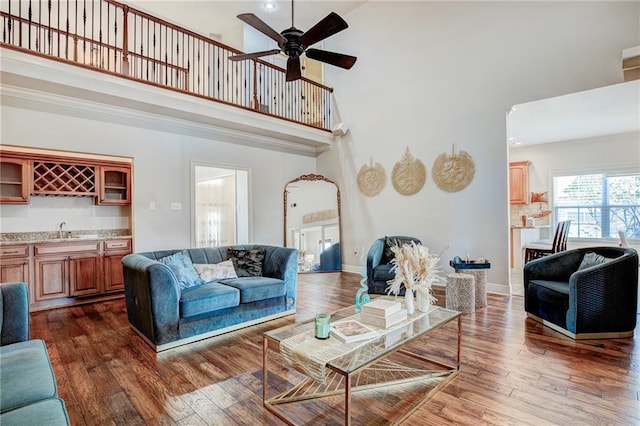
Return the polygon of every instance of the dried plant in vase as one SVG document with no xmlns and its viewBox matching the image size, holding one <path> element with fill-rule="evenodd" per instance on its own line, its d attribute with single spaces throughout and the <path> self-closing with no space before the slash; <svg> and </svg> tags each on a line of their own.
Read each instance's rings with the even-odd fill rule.
<svg viewBox="0 0 640 426">
<path fill-rule="evenodd" d="M 395 274 L 395 278 L 388 281 L 388 285 L 387 290 L 388 294 L 399 295 L 403 284 L 406 290 L 405 296 L 408 313 L 412 314 L 414 309 L 413 298 L 415 292 L 418 296 L 420 310 L 428 310 L 428 306 L 437 301 L 432 291 L 432 285 L 437 282 L 444 282 L 440 275 L 441 271 L 438 264 L 441 256 L 448 246 L 444 247 L 439 254 L 436 255 L 429 253 L 428 247 L 412 242 L 405 244 L 397 244 L 391 247 L 394 257 L 391 261 Z"/>
</svg>

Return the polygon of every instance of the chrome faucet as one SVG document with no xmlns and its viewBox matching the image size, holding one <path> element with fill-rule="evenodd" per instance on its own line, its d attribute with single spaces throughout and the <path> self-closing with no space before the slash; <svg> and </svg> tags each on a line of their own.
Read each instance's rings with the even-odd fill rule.
<svg viewBox="0 0 640 426">
<path fill-rule="evenodd" d="M 65 224 L 66 226 L 66 221 L 65 223 L 64 221 L 59 224 L 59 238 L 62 239 L 63 237 L 63 233 L 62 229 Z"/>
</svg>

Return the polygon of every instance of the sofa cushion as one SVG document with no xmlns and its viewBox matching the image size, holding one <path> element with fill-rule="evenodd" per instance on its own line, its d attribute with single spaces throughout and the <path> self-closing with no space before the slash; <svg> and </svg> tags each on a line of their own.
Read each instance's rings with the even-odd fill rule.
<svg viewBox="0 0 640 426">
<path fill-rule="evenodd" d="M 527 290 L 527 296 L 528 304 L 527 311 L 543 319 L 551 322 L 563 328 L 566 328 L 566 314 L 569 308 L 569 282 L 564 282 L 541 280 L 531 280 L 528 285 Z"/>
<path fill-rule="evenodd" d="M 158 259 L 158 262 L 168 265 L 174 273 L 179 284 L 182 289 L 201 285 L 205 283 L 200 277 L 195 269 L 191 260 L 186 252 L 182 251 L 169 256 L 163 257 Z"/>
<path fill-rule="evenodd" d="M 41 400 L 58 396 L 54 373 L 50 362 L 45 344 L 42 340 L 36 339 L 0 347 L 0 395 L 0 412 L 11 410 Z"/>
<path fill-rule="evenodd" d="M 373 269 L 373 281 L 385 281 L 391 280 L 395 278 L 395 272 L 393 264 L 383 264 L 378 266 Z"/>
<path fill-rule="evenodd" d="M 584 256 L 580 265 L 579 266 L 578 270 L 586 269 L 587 268 L 605 263 L 612 260 L 612 259 L 598 254 L 593 252 L 587 252 Z"/>
<path fill-rule="evenodd" d="M 238 289 L 216 282 L 203 284 L 199 286 L 187 288 L 182 291 L 179 304 L 180 308 L 180 317 L 184 318 L 207 313 L 226 308 L 238 306 L 240 302 L 240 293 Z"/>
<path fill-rule="evenodd" d="M 29 426 L 36 425 L 61 426 L 70 424 L 64 401 L 58 398 L 49 398 L 26 406 L 2 413 L 0 417 L 0 424 L 8 426 Z"/>
<path fill-rule="evenodd" d="M 286 294 L 285 282 L 279 279 L 266 277 L 241 277 L 243 278 L 228 279 L 222 280 L 221 283 L 236 288 L 240 291 L 240 303 L 248 303 L 271 298 L 283 296 Z"/>
<path fill-rule="evenodd" d="M 228 258 L 232 260 L 235 269 L 238 277 L 261 276 L 262 274 L 263 262 L 265 255 L 265 251 L 262 249 L 228 249 Z"/>
<path fill-rule="evenodd" d="M 193 265 L 202 280 L 206 282 L 211 282 L 226 278 L 235 278 L 237 277 L 232 260 L 226 260 L 218 263 L 210 264 L 195 264 Z"/>
</svg>

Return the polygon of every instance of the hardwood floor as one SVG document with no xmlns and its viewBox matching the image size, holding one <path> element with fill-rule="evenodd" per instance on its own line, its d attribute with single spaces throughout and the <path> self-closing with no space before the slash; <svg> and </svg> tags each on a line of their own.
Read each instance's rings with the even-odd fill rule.
<svg viewBox="0 0 640 426">
<path fill-rule="evenodd" d="M 168 351 L 157 356 L 131 329 L 127 321 L 124 299 L 31 314 L 31 338 L 40 338 L 46 341 L 58 382 L 59 393 L 66 402 L 72 425 L 175 425 L 282 425 L 282 421 L 262 408 L 262 332 L 313 317 L 316 313 L 334 310 L 352 304 L 360 276 L 351 274 L 330 273 L 300 275 L 297 314 Z M 522 297 L 489 295 L 487 308 L 463 316 L 461 370 L 456 378 L 405 421 L 405 425 L 640 425 L 640 357 L 637 338 L 577 342 L 525 318 Z M 312 424 L 334 424 L 322 416 L 322 405 L 316 404 L 304 418 Z M 400 410 L 402 400 L 380 397 L 380 404 Z M 382 415 L 366 424 L 385 424 L 386 418 Z M 437 291 L 440 305 L 444 299 L 443 291 Z M 371 413 L 384 412 L 370 406 Z"/>
</svg>

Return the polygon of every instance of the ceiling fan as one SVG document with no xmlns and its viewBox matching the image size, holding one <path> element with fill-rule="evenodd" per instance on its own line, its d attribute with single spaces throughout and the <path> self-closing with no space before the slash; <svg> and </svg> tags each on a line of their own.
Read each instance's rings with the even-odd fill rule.
<svg viewBox="0 0 640 426">
<path fill-rule="evenodd" d="M 304 32 L 294 27 L 294 1 L 292 0 L 291 12 L 292 18 L 292 27 L 279 33 L 272 28 L 254 14 L 250 13 L 241 14 L 237 16 L 242 21 L 269 37 L 278 43 L 279 49 L 275 49 L 252 53 L 235 55 L 228 58 L 233 61 L 238 61 L 257 58 L 284 52 L 288 57 L 286 71 L 286 81 L 293 81 L 301 78 L 300 57 L 303 53 L 309 58 L 346 69 L 350 69 L 355 63 L 357 58 L 353 56 L 312 48 L 310 46 L 335 34 L 347 28 L 348 24 L 336 13 L 332 12 L 308 30 Z"/>
</svg>

